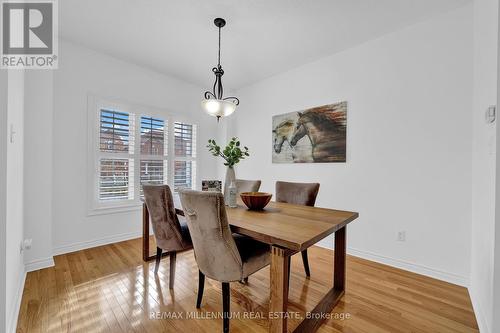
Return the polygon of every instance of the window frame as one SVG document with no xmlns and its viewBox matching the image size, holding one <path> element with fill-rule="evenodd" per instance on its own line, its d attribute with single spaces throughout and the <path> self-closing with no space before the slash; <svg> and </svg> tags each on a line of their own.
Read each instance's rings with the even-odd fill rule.
<svg viewBox="0 0 500 333">
<path fill-rule="evenodd" d="M 164 173 L 164 183 L 169 184 L 173 189 L 174 179 L 174 169 L 175 161 L 182 159 L 175 156 L 175 144 L 174 123 L 178 122 L 192 124 L 198 130 L 198 124 L 184 115 L 177 115 L 165 109 L 151 107 L 137 104 L 118 99 L 100 97 L 89 93 L 88 98 L 88 134 L 87 141 L 88 147 L 87 152 L 88 172 L 87 177 L 88 191 L 88 216 L 117 213 L 135 210 L 139 210 L 142 206 L 140 186 L 141 160 L 161 160 L 166 161 L 167 169 Z M 133 184 L 134 194 L 132 199 L 101 201 L 99 197 L 99 186 L 100 158 L 126 158 L 133 161 Z M 133 154 L 129 153 L 100 152 L 100 115 L 101 109 L 114 109 L 128 113 L 130 121 L 133 125 L 133 133 L 130 137 L 134 148 Z M 142 116 L 157 118 L 165 121 L 167 155 L 141 155 L 141 120 Z M 194 148 L 196 153 L 194 157 L 182 158 L 183 161 L 188 159 L 194 163 L 195 172 L 192 176 L 192 187 L 196 189 L 197 179 L 198 160 L 197 156 L 199 140 L 195 137 Z"/>
</svg>

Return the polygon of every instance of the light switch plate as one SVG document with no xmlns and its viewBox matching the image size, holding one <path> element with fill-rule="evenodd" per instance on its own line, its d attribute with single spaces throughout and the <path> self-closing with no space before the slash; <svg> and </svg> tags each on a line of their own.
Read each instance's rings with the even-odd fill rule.
<svg viewBox="0 0 500 333">
<path fill-rule="evenodd" d="M 488 107 L 485 113 L 485 117 L 486 123 L 491 123 L 495 122 L 496 118 L 496 106 L 493 105 Z"/>
<path fill-rule="evenodd" d="M 10 143 L 14 143 L 14 137 L 16 133 L 14 129 L 14 124 L 11 124 L 10 127 Z"/>
</svg>

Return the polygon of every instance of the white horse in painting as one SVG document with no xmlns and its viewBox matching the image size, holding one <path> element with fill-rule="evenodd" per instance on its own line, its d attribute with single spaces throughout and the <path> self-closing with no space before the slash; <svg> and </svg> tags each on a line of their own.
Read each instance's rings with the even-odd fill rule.
<svg viewBox="0 0 500 333">
<path fill-rule="evenodd" d="M 295 145 L 292 145 L 292 140 L 296 127 L 296 120 L 289 118 L 279 123 L 273 130 L 273 155 L 277 157 L 277 162 L 291 162 L 295 163 L 312 161 L 312 157 L 310 153 L 310 149 L 304 149 Z M 309 142 L 304 143 L 309 146 Z M 298 113 L 297 118 L 298 120 Z"/>
<path fill-rule="evenodd" d="M 287 142 L 290 147 L 291 147 L 290 143 L 292 135 L 294 134 L 295 125 L 293 120 L 288 119 L 284 121 L 279 124 L 273 129 L 274 139 L 274 147 L 273 145 L 274 151 L 278 154 L 280 154 L 284 143 Z"/>
</svg>

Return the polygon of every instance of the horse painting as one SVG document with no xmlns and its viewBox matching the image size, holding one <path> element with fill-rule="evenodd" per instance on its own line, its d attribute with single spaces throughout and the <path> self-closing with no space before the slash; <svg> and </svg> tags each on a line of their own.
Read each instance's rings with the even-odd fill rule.
<svg viewBox="0 0 500 333">
<path fill-rule="evenodd" d="M 274 147 L 273 145 L 274 151 L 278 154 L 280 154 L 282 149 L 283 144 L 286 142 L 290 145 L 290 139 L 294 132 L 294 126 L 295 124 L 293 120 L 287 119 L 279 124 L 273 129 L 274 139 Z"/>
<path fill-rule="evenodd" d="M 326 105 L 309 109 L 299 112 L 294 112 L 273 117 L 273 163 L 287 163 L 310 162 L 318 163 L 331 162 L 346 162 L 346 124 L 347 102 L 341 102 L 341 103 Z M 283 147 L 286 142 L 289 152 L 283 154 Z"/>
<path fill-rule="evenodd" d="M 296 163 L 305 162 L 313 162 L 310 153 L 310 144 L 304 141 L 292 148 L 291 143 L 291 139 L 294 133 L 296 121 L 298 120 L 298 113 L 288 115 L 287 119 L 280 121 L 277 119 L 273 119 L 273 153 L 273 161 L 277 163 L 287 163 L 288 161 Z"/>
</svg>

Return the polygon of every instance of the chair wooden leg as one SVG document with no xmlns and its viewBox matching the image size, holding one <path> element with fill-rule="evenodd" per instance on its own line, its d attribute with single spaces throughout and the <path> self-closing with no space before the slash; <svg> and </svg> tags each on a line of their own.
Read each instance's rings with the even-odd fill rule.
<svg viewBox="0 0 500 333">
<path fill-rule="evenodd" d="M 170 252 L 170 267 L 169 284 L 169 288 L 172 289 L 174 288 L 175 275 L 176 263 L 176 252 Z"/>
<path fill-rule="evenodd" d="M 229 328 L 230 308 L 230 284 L 227 282 L 223 282 L 222 285 L 223 306 L 223 333 L 229 333 Z"/>
<path fill-rule="evenodd" d="M 309 267 L 308 258 L 307 249 L 302 251 L 301 251 L 303 263 L 305 271 L 306 276 L 309 277 L 310 277 L 310 271 Z"/>
<path fill-rule="evenodd" d="M 243 279 L 245 280 L 243 280 L 245 284 L 249 284 L 248 283 L 249 278 L 247 277 L 245 278 Z"/>
<path fill-rule="evenodd" d="M 200 270 L 199 273 L 199 280 L 198 291 L 196 307 L 197 308 L 199 309 L 201 307 L 201 303 L 203 295 L 204 289 L 205 280 L 205 276 Z"/>
<path fill-rule="evenodd" d="M 162 255 L 162 249 L 158 247 L 157 248 L 156 261 L 154 273 L 157 274 L 158 272 L 160 262 Z"/>
</svg>

